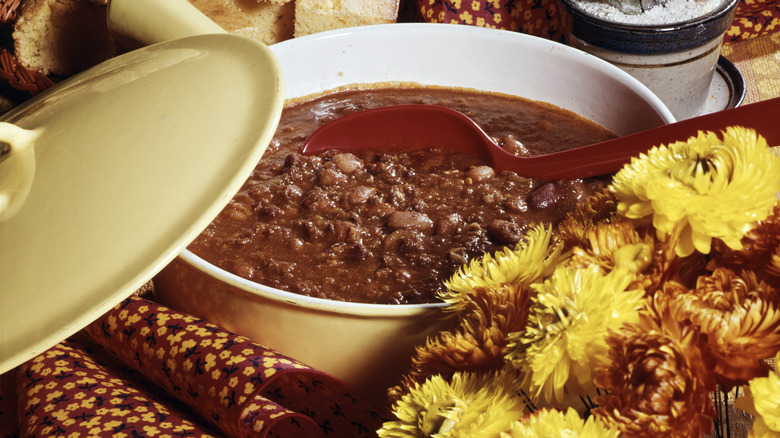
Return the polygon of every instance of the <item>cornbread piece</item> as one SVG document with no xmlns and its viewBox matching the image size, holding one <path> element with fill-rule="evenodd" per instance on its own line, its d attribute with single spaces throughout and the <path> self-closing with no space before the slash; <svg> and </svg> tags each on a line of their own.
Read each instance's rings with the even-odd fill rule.
<svg viewBox="0 0 780 438">
<path fill-rule="evenodd" d="M 396 22 L 398 16 L 399 0 L 295 0 L 295 27 L 294 36 L 296 37 L 332 29 L 373 24 L 392 23 Z"/>
<path fill-rule="evenodd" d="M 21 7 L 20 14 L 14 26 L 13 34 L 15 55 L 20 64 L 29 69 L 45 75 L 53 75 L 68 76 L 99 63 L 115 55 L 119 50 L 107 28 L 106 9 L 105 1 L 64 0 L 25 0 Z"/>
<path fill-rule="evenodd" d="M 292 38 L 294 22 L 294 2 L 286 0 L 276 0 L 272 2 L 253 0 L 189 0 L 194 6 L 227 31 L 234 34 L 258 40 L 266 44 L 271 44 Z"/>
</svg>

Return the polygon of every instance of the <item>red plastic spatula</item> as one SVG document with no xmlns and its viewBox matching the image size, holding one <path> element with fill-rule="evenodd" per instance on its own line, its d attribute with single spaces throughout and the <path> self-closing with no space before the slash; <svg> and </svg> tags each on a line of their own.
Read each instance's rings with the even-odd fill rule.
<svg viewBox="0 0 780 438">
<path fill-rule="evenodd" d="M 385 150 L 433 148 L 465 152 L 483 157 L 498 171 L 509 170 L 524 176 L 546 180 L 582 178 L 616 172 L 633 157 L 657 145 L 686 140 L 701 130 L 718 132 L 729 126 L 742 126 L 754 129 L 767 140 L 770 146 L 780 145 L 780 97 L 656 127 L 614 139 L 569 150 L 531 157 L 516 156 L 501 148 L 472 120 L 460 112 L 441 106 L 420 104 L 391 106 L 368 110 L 341 117 L 324 125 L 311 134 L 301 151 L 305 154 L 315 154 L 329 149 L 348 150 Z"/>
</svg>

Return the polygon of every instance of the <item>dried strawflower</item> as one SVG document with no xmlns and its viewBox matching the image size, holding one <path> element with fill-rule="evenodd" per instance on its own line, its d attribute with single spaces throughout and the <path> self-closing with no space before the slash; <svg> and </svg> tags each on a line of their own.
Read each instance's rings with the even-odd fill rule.
<svg viewBox="0 0 780 438">
<path fill-rule="evenodd" d="M 591 411 L 612 427 L 619 429 L 626 438 L 642 437 L 653 438 L 661 436 L 670 438 L 697 437 L 710 432 L 715 412 L 709 393 L 716 388 L 716 383 L 710 372 L 711 362 L 706 353 L 706 341 L 694 326 L 673 320 L 669 315 L 653 312 L 641 314 L 639 322 L 627 324 L 607 337 L 609 348 L 609 360 L 597 368 L 594 380 L 597 387 L 608 392 L 596 399 L 599 406 Z"/>
<path fill-rule="evenodd" d="M 378 432 L 379 437 L 453 437 L 487 438 L 499 436 L 501 432 L 508 431 L 512 423 L 523 417 L 525 406 L 521 399 L 513 392 L 516 385 L 515 376 L 510 372 L 488 373 L 455 373 L 449 381 L 440 376 L 433 376 L 421 384 L 417 384 L 392 407 L 396 420 L 386 422 Z"/>
<path fill-rule="evenodd" d="M 593 226 L 598 223 L 609 223 L 614 219 L 617 213 L 616 209 L 617 201 L 612 191 L 606 190 L 598 192 L 583 202 L 577 203 L 558 225 L 558 234 L 564 248 L 564 251 L 568 251 L 572 247 L 581 244 L 586 238 L 587 231 Z"/>
<path fill-rule="evenodd" d="M 686 256 L 696 251 L 708 255 L 713 238 L 721 239 L 729 248 L 740 249 L 742 236 L 758 221 L 765 219 L 775 201 L 774 195 L 780 190 L 780 159 L 772 155 L 765 139 L 752 130 L 740 127 L 729 127 L 723 133 L 722 140 L 714 132 L 700 132 L 698 136 L 664 146 L 658 146 L 634 159 L 614 176 L 611 188 L 616 194 L 619 214 L 632 219 L 651 218 L 659 238 L 666 239 L 673 233 L 680 237 L 675 249 L 677 255 Z"/>
<path fill-rule="evenodd" d="M 598 223 L 588 228 L 584 234 L 583 239 L 578 245 L 572 248 L 572 254 L 567 262 L 570 266 L 581 267 L 596 265 L 600 267 L 603 272 L 608 272 L 618 266 L 624 267 L 636 274 L 643 272 L 652 263 L 652 253 L 654 245 L 654 239 L 652 235 L 641 236 L 632 222 L 628 220 L 620 220 L 609 223 Z"/>
<path fill-rule="evenodd" d="M 505 366 L 504 358 L 510 332 L 522 330 L 526 325 L 528 310 L 528 289 L 504 284 L 487 288 L 478 287 L 470 294 L 465 295 L 463 305 L 465 310 L 460 313 L 457 327 L 450 331 L 442 331 L 428 338 L 425 344 L 418 346 L 412 359 L 413 369 L 403 378 L 402 385 L 408 387 L 417 382 L 421 382 L 434 375 L 439 374 L 448 377 L 458 371 L 476 371 L 499 370 Z M 397 394 L 406 392 L 403 388 L 398 387 L 393 391 Z"/>
<path fill-rule="evenodd" d="M 735 401 L 736 406 L 754 416 L 753 426 L 749 436 L 753 438 L 776 437 L 780 435 L 780 369 L 776 368 L 766 377 L 761 377 L 750 380 L 747 393 Z M 780 362 L 780 352 L 774 359 L 776 365 Z"/>
<path fill-rule="evenodd" d="M 727 267 L 737 272 L 747 269 L 753 270 L 765 281 L 769 282 L 775 287 L 780 287 L 780 201 L 774 203 L 774 205 L 768 217 L 758 222 L 754 228 L 746 233 L 742 239 L 742 248 L 738 250 L 733 250 L 720 241 L 714 241 L 712 256 L 714 263 L 719 266 Z"/>
<path fill-rule="evenodd" d="M 618 268 L 605 275 L 595 265 L 581 270 L 562 265 L 553 274 L 551 278 L 543 283 L 531 285 L 537 294 L 531 297 L 530 310 L 526 330 L 509 334 L 510 341 L 506 356 L 512 365 L 524 373 L 523 388 L 536 400 L 558 404 L 564 402 L 564 387 L 577 394 L 587 394 L 592 386 L 592 367 L 606 355 L 606 330 L 618 328 L 625 321 L 635 321 L 645 301 L 643 290 L 626 290 L 633 277 L 627 269 Z"/>
<path fill-rule="evenodd" d="M 570 408 L 564 412 L 557 410 L 540 409 L 527 418 L 512 424 L 510 432 L 501 434 L 501 438 L 550 438 L 555 437 L 578 438 L 619 438 L 619 431 L 608 427 L 598 418 L 591 416 L 586 420 L 582 419 L 574 409 Z"/>
<path fill-rule="evenodd" d="M 462 268 L 445 283 L 446 291 L 440 294 L 441 299 L 451 304 L 451 308 L 457 312 L 463 309 L 464 294 L 471 294 L 477 287 L 489 287 L 505 283 L 517 286 L 524 286 L 540 278 L 548 276 L 560 260 L 561 254 L 560 246 L 551 244 L 552 236 L 551 226 L 546 228 L 542 225 L 538 225 L 527 234 L 524 240 L 519 243 L 514 249 L 506 248 L 497 252 L 493 255 L 485 254 L 482 258 L 473 260 L 469 265 Z"/>
<path fill-rule="evenodd" d="M 689 291 L 674 287 L 671 283 L 658 299 L 662 304 L 660 311 L 666 312 L 679 321 L 689 320 L 706 336 L 709 348 L 715 360 L 714 374 L 717 380 L 727 388 L 743 384 L 755 377 L 767 375 L 768 369 L 765 359 L 773 357 L 780 349 L 780 297 L 775 289 L 763 282 L 758 281 L 752 272 L 746 271 L 740 276 L 727 268 L 718 268 L 712 274 L 699 277 L 695 288 Z"/>
</svg>

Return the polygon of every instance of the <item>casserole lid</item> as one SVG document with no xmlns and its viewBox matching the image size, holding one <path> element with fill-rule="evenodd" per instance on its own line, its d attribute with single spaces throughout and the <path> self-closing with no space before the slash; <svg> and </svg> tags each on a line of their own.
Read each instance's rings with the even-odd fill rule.
<svg viewBox="0 0 780 438">
<path fill-rule="evenodd" d="M 0 374 L 22 363 L 83 328 L 145 284 L 209 224 L 249 176 L 273 136 L 283 105 L 283 79 L 278 60 L 266 46 L 249 39 L 226 34 L 211 34 L 183 38 L 145 47 L 112 59 L 67 80 L 0 117 L 0 226 Z"/>
</svg>

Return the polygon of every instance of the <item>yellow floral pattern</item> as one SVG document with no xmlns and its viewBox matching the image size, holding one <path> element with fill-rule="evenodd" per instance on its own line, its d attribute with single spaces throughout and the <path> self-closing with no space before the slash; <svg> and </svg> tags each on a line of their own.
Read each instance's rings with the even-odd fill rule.
<svg viewBox="0 0 780 438">
<path fill-rule="evenodd" d="M 516 31 L 555 40 L 559 40 L 562 36 L 558 10 L 556 0 L 419 0 L 406 2 L 411 21 L 420 21 L 434 23 L 463 24 L 481 27 Z"/>
<path fill-rule="evenodd" d="M 72 436 L 97 436 L 193 437 L 206 436 L 263 437 L 310 436 L 369 437 L 381 426 L 382 420 L 376 411 L 357 397 L 341 382 L 308 366 L 191 316 L 179 313 L 142 298 L 129 298 L 74 337 L 65 341 L 23 365 L 17 370 L 16 389 L 21 436 L 39 437 Z"/>
<path fill-rule="evenodd" d="M 144 436 L 167 437 L 209 437 L 216 436 L 206 427 L 189 420 L 180 412 L 169 407 L 158 397 L 131 384 L 132 378 L 115 367 L 98 361 L 89 354 L 94 346 L 87 343 L 70 340 L 61 343 L 21 367 L 18 379 L 23 436 L 40 437 L 68 436 L 75 433 L 88 437 L 112 436 L 120 438 L 133 436 L 140 433 Z"/>
<path fill-rule="evenodd" d="M 724 39 L 727 42 L 743 41 L 774 32 L 780 29 L 780 4 L 775 0 L 740 0 L 737 9 L 736 16 Z"/>
</svg>

